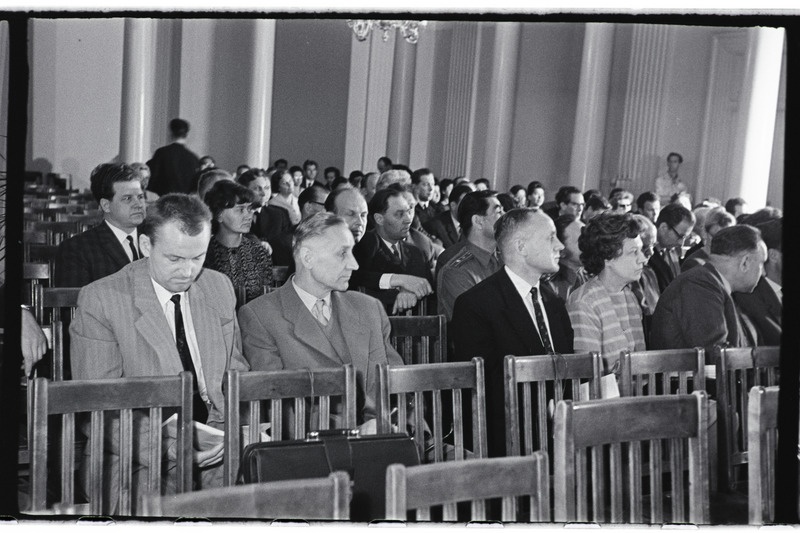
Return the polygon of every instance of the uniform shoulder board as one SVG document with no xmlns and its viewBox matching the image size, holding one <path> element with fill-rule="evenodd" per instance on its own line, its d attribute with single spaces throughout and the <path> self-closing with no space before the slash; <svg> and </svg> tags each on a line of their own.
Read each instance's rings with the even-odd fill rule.
<svg viewBox="0 0 800 533">
<path fill-rule="evenodd" d="M 458 268 L 463 265 L 468 261 L 473 258 L 474 254 L 470 251 L 466 250 L 461 254 L 457 256 L 451 261 L 450 265 L 454 268 Z"/>
</svg>

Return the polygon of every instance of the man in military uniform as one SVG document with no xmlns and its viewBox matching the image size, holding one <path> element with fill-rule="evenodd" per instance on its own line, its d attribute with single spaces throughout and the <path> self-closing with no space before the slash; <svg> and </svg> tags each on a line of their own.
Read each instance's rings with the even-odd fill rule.
<svg viewBox="0 0 800 533">
<path fill-rule="evenodd" d="M 464 196 L 458 208 L 458 220 L 462 231 L 466 236 L 465 246 L 440 270 L 438 280 L 438 310 L 445 315 L 449 322 L 452 317 L 453 307 L 457 297 L 498 270 L 501 265 L 496 256 L 496 244 L 494 234 L 494 223 L 505 213 L 497 197 L 496 191 L 485 190 L 472 192 Z"/>
</svg>

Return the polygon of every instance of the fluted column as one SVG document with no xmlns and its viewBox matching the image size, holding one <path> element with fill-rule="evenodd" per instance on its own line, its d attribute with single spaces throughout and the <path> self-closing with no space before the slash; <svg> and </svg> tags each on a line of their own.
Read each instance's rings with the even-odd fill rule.
<svg viewBox="0 0 800 533">
<path fill-rule="evenodd" d="M 658 152 L 659 131 L 662 126 L 662 112 L 671 34 L 669 26 L 660 25 L 648 25 L 636 24 L 633 29 L 630 63 L 627 83 L 618 174 L 612 182 L 612 186 L 624 187 L 636 193 L 652 188 L 661 158 Z"/>
<path fill-rule="evenodd" d="M 275 48 L 275 39 L 276 19 L 258 19 L 253 21 L 254 26 L 253 65 L 251 71 L 250 120 L 248 140 L 248 149 L 245 160 L 260 168 L 267 168 L 270 164 L 270 142 L 272 107 L 273 79 Z"/>
<path fill-rule="evenodd" d="M 146 161 L 149 157 L 151 134 L 150 121 L 153 114 L 153 99 L 154 85 L 152 75 L 154 68 L 154 56 L 153 49 L 155 20 L 143 18 L 126 18 L 124 28 L 121 111 L 120 130 L 120 159 L 127 163 Z"/>
<path fill-rule="evenodd" d="M 750 43 L 742 96 L 743 111 L 740 124 L 743 141 L 742 159 L 737 184 L 731 188 L 732 195 L 745 198 L 752 208 L 760 208 L 766 204 L 775 127 L 784 36 L 784 30 L 780 28 L 759 27 L 750 29 Z"/>
<path fill-rule="evenodd" d="M 608 101 L 614 36 L 614 25 L 609 23 L 587 23 L 584 37 L 581 68 L 570 168 L 570 183 L 584 190 L 600 187 L 600 171 L 602 164 L 606 124 L 606 113 Z"/>
<path fill-rule="evenodd" d="M 410 153 L 414 95 L 416 58 L 418 45 L 409 43 L 404 39 L 397 38 L 395 42 L 391 92 L 388 122 L 388 133 L 386 155 L 398 163 L 408 164 Z"/>
<path fill-rule="evenodd" d="M 509 180 L 508 176 L 511 151 L 511 144 L 521 29 L 521 22 L 501 22 L 496 24 L 491 75 L 491 82 L 483 173 L 482 177 L 487 178 L 496 190 L 508 190 Z"/>
</svg>

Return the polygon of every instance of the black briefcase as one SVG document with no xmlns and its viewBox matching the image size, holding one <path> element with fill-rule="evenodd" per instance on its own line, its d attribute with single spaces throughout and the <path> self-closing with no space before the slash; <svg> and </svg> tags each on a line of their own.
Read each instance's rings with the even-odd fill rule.
<svg viewBox="0 0 800 533">
<path fill-rule="evenodd" d="M 385 518 L 385 469 L 391 464 L 400 463 L 410 467 L 420 464 L 420 459 L 413 439 L 405 434 L 391 434 L 360 436 L 357 429 L 345 430 L 328 430 L 309 433 L 306 439 L 256 443 L 248 445 L 243 452 L 239 474 L 239 482 L 248 483 L 325 477 L 334 471 L 341 470 L 349 474 L 352 485 L 352 495 L 350 520 L 355 521 L 368 521 Z"/>
</svg>

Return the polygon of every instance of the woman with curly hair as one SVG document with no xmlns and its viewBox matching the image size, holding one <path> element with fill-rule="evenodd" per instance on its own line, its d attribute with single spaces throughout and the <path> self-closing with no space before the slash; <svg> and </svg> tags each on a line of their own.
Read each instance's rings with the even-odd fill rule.
<svg viewBox="0 0 800 533">
<path fill-rule="evenodd" d="M 576 353 L 596 351 L 608 356 L 606 360 L 616 359 L 623 350 L 646 350 L 640 302 L 630 286 L 640 278 L 647 257 L 643 254 L 639 223 L 629 214 L 612 214 L 604 213 L 590 220 L 584 228 L 578 241 L 581 261 L 587 273 L 594 276 L 570 294 L 567 301 L 567 308 L 574 332 L 574 349 Z"/>
<path fill-rule="evenodd" d="M 270 255 L 257 239 L 247 235 L 252 223 L 254 210 L 260 204 L 256 193 L 245 187 L 232 181 L 223 180 L 216 183 L 205 195 L 204 200 L 212 212 L 212 237 L 209 244 L 204 266 L 225 274 L 230 278 L 239 295 L 240 288 L 245 287 L 245 301 L 238 301 L 240 305 L 264 293 L 264 287 L 272 284 L 272 263 Z"/>
</svg>

